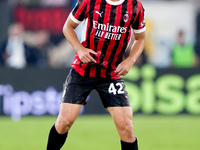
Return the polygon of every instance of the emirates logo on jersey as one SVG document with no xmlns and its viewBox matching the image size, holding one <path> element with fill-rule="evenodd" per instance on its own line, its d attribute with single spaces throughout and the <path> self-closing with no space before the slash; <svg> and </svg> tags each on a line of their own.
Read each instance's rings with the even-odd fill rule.
<svg viewBox="0 0 200 150">
<path fill-rule="evenodd" d="M 124 22 L 128 22 L 129 19 L 129 15 L 127 14 L 125 14 L 123 18 L 124 20 Z"/>
<path fill-rule="evenodd" d="M 95 35 L 95 36 L 100 38 L 100 37 L 111 40 L 120 40 L 120 39 L 122 35 L 122 34 L 127 32 L 127 27 L 115 26 L 108 24 L 110 23 L 104 24 L 98 23 L 98 21 L 93 21 L 93 28 L 96 30 Z"/>
</svg>

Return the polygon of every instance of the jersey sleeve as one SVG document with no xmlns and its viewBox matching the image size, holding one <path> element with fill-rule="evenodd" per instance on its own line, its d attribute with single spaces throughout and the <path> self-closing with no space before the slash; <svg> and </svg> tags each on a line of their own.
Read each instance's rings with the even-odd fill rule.
<svg viewBox="0 0 200 150">
<path fill-rule="evenodd" d="M 71 12 L 69 17 L 76 23 L 79 24 L 83 21 L 86 17 L 87 4 L 86 0 L 78 0 L 78 1 L 75 6 L 73 10 Z"/>
<path fill-rule="evenodd" d="M 141 33 L 145 31 L 146 30 L 146 26 L 145 22 L 144 15 L 145 10 L 140 2 L 138 0 L 137 12 L 136 17 L 132 25 L 132 26 L 134 33 Z"/>
</svg>

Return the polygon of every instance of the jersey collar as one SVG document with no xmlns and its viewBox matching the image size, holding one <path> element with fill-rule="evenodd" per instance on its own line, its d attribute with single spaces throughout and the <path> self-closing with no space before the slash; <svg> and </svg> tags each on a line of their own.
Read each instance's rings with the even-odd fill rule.
<svg viewBox="0 0 200 150">
<path fill-rule="evenodd" d="M 125 0 L 114 1 L 108 0 L 104 0 L 111 5 L 118 5 L 122 4 Z"/>
</svg>

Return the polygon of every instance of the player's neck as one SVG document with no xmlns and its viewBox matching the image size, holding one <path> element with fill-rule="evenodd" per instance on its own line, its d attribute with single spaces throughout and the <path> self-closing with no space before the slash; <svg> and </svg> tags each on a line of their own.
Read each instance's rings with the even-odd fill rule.
<svg viewBox="0 0 200 150">
<path fill-rule="evenodd" d="M 121 4 L 126 0 L 105 0 L 106 2 L 112 5 L 117 5 Z"/>
</svg>

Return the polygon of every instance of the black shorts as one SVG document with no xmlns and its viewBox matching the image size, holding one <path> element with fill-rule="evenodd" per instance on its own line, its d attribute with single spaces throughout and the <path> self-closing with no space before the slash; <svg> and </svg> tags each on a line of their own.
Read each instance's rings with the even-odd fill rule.
<svg viewBox="0 0 200 150">
<path fill-rule="evenodd" d="M 121 106 L 119 107 L 126 106 L 130 106 L 130 102 L 128 96 L 127 91 L 126 91 L 123 79 L 108 79 L 104 78 L 88 77 L 84 77 L 82 76 L 72 68 L 69 73 L 64 85 L 63 93 L 61 101 L 63 103 L 81 104 L 85 105 L 87 97 L 94 88 L 99 94 L 102 102 L 105 108 L 110 107 L 114 107 Z"/>
</svg>

